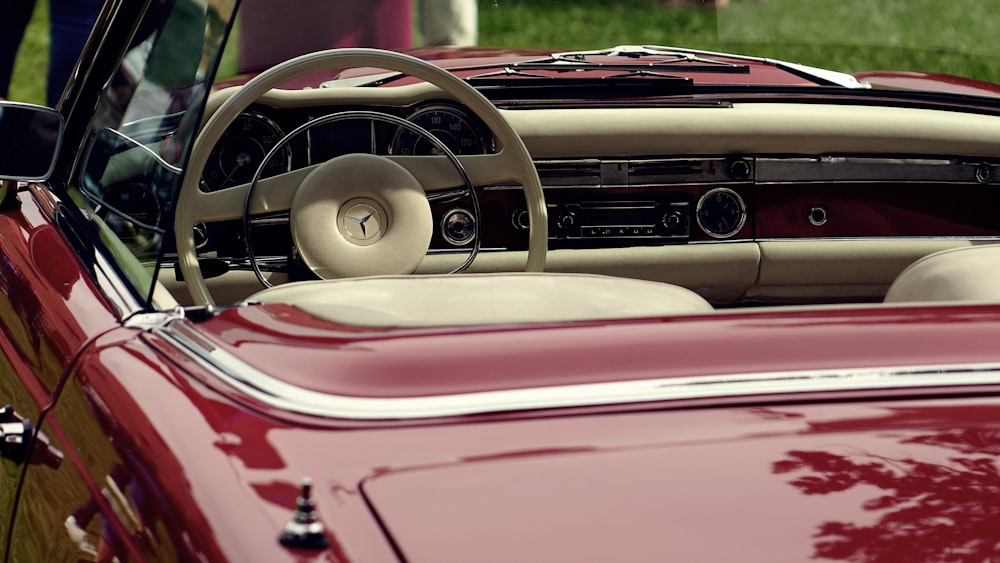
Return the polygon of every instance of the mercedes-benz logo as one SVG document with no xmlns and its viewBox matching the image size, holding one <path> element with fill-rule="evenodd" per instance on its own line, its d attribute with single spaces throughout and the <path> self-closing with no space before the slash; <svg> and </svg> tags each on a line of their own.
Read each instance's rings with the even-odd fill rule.
<svg viewBox="0 0 1000 563">
<path fill-rule="evenodd" d="M 350 237 L 359 241 L 372 241 L 380 236 L 382 229 L 382 219 L 378 209 L 366 203 L 355 203 L 349 207 L 343 216 L 343 228 L 345 233 Z"/>
</svg>

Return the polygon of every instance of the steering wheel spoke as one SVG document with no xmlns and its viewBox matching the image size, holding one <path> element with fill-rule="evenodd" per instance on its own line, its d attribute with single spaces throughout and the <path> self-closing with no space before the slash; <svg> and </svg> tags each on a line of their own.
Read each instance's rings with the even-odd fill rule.
<svg viewBox="0 0 1000 563">
<path fill-rule="evenodd" d="M 477 187 L 496 185 L 512 182 L 523 183 L 523 174 L 516 162 L 504 153 L 478 155 L 462 155 L 455 156 L 466 172 L 471 185 Z M 388 158 L 406 168 L 421 184 L 427 193 L 451 189 L 464 185 L 464 180 L 459 172 L 445 156 L 390 156 Z"/>
<path fill-rule="evenodd" d="M 305 168 L 260 180 L 256 187 L 250 211 L 255 215 L 290 210 L 296 188 L 315 166 Z M 242 218 L 242 210 L 250 184 L 243 184 L 215 192 L 199 192 L 191 197 L 192 207 L 192 217 L 195 222 L 212 222 Z"/>
</svg>

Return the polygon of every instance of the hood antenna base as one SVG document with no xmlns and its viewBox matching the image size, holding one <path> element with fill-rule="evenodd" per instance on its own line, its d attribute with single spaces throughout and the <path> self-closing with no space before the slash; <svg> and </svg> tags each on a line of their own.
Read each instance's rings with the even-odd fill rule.
<svg viewBox="0 0 1000 563">
<path fill-rule="evenodd" d="M 324 549 L 330 546 L 330 541 L 325 532 L 325 527 L 318 517 L 316 510 L 316 504 L 312 496 L 312 490 L 313 484 L 311 479 L 307 478 L 302 480 L 300 494 L 296 501 L 296 508 L 292 518 L 285 526 L 279 537 L 279 542 L 286 547 L 310 549 Z"/>
</svg>

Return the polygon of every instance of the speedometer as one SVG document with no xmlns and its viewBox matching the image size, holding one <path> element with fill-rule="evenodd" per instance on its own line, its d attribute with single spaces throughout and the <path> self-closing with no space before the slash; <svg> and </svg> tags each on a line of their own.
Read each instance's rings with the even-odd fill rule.
<svg viewBox="0 0 1000 563">
<path fill-rule="evenodd" d="M 279 142 L 284 136 L 283 131 L 274 121 L 263 115 L 255 112 L 246 112 L 237 117 L 225 131 L 212 151 L 204 169 L 201 188 L 205 191 L 215 191 L 250 182 L 266 156 Z M 286 144 L 265 164 L 261 177 L 269 177 L 291 170 L 291 147 Z"/>
<path fill-rule="evenodd" d="M 449 149 L 455 154 L 483 154 L 487 152 L 487 143 L 481 128 L 476 121 L 463 111 L 455 107 L 447 105 L 435 105 L 422 108 L 409 116 L 407 120 L 429 131 Z M 411 129 L 400 128 L 396 133 L 391 146 L 391 154 L 404 155 L 431 155 L 440 153 L 430 141 Z"/>
</svg>

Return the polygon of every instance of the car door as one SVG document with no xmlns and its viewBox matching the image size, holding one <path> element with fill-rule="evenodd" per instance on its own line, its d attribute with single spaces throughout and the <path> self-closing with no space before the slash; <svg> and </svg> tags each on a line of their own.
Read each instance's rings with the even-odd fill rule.
<svg viewBox="0 0 1000 563">
<path fill-rule="evenodd" d="M 134 405 L 134 401 L 115 373 L 120 370 L 133 382 L 150 376 L 147 369 L 128 346 L 137 331 L 121 327 L 86 345 L 68 371 L 54 407 L 46 413 L 40 431 L 49 441 L 36 443 L 36 452 L 43 448 L 59 453 L 61 464 L 43 469 L 33 465 L 26 471 L 10 544 L 10 559 L 16 561 L 104 561 L 179 560 L 166 526 L 158 525 L 148 509 L 158 492 L 147 477 L 151 467 L 136 462 L 137 452 L 131 433 L 147 435 L 141 414 L 124 405 Z"/>
<path fill-rule="evenodd" d="M 24 539 L 25 534 L 11 534 L 11 518 L 17 502 L 37 508 L 49 505 L 51 498 L 62 496 L 58 490 L 49 490 L 41 494 L 27 494 L 31 489 L 22 479 L 29 474 L 56 476 L 66 464 L 65 452 L 75 450 L 76 445 L 63 442 L 61 433 L 43 429 L 28 452 L 29 438 L 32 428 L 44 427 L 41 421 L 59 393 L 68 367 L 73 365 L 79 351 L 102 334 L 120 327 L 119 315 L 106 301 L 94 283 L 89 272 L 52 219 L 57 200 L 42 185 L 32 185 L 19 192 L 16 200 L 0 213 L 0 408 L 0 429 L 4 433 L 0 450 L 0 514 L 5 538 Z"/>
<path fill-rule="evenodd" d="M 64 371 L 85 341 L 117 324 L 106 303 L 96 297 L 82 264 L 53 220 L 58 202 L 41 185 L 26 183 L 45 180 L 51 173 L 62 135 L 62 117 L 51 109 L 2 101 L 0 105 L 0 138 L 5 142 L 0 160 L 0 481 L 0 531 L 7 540 L 11 535 L 12 520 L 27 467 L 36 467 L 43 472 L 51 472 L 62 464 L 62 452 L 49 444 L 47 435 L 34 433 L 46 409 L 57 395 Z"/>
</svg>

